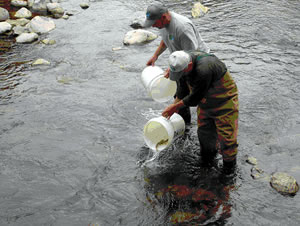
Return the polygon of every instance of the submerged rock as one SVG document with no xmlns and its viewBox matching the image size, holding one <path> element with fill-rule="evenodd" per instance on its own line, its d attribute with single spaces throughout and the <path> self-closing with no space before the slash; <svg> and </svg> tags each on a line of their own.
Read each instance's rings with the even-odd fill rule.
<svg viewBox="0 0 300 226">
<path fill-rule="evenodd" d="M 41 42 L 46 45 L 52 45 L 56 44 L 56 41 L 51 39 L 43 39 Z"/>
<path fill-rule="evenodd" d="M 53 20 L 49 18 L 40 16 L 36 16 L 31 20 L 29 24 L 31 29 L 35 32 L 39 34 L 46 33 L 54 29 L 55 28 L 55 24 Z"/>
<path fill-rule="evenodd" d="M 27 8 L 23 7 L 17 11 L 15 15 L 16 18 L 28 18 L 32 17 L 32 14 Z"/>
<path fill-rule="evenodd" d="M 50 65 L 50 62 L 46 60 L 40 58 L 40 59 L 35 60 L 32 64 L 32 66 L 43 65 Z"/>
<path fill-rule="evenodd" d="M 204 6 L 199 2 L 198 2 L 194 4 L 192 10 L 191 15 L 192 13 L 193 18 L 197 18 L 203 16 L 208 12 L 209 8 Z"/>
<path fill-rule="evenodd" d="M 257 165 L 257 159 L 253 157 L 249 156 L 246 160 L 246 162 L 252 165 Z"/>
<path fill-rule="evenodd" d="M 11 30 L 12 27 L 9 23 L 5 22 L 0 22 L 0 34 L 2 34 Z"/>
<path fill-rule="evenodd" d="M 30 43 L 36 40 L 37 38 L 38 40 L 38 35 L 36 33 L 30 32 L 32 33 L 23 33 L 16 38 L 17 43 Z"/>
<path fill-rule="evenodd" d="M 149 42 L 155 40 L 158 36 L 155 34 L 149 31 L 141 29 L 136 29 L 138 30 L 134 30 L 127 32 L 124 38 L 123 42 L 125 45 L 140 44 Z"/>
<path fill-rule="evenodd" d="M 4 8 L 0 7 L 0 21 L 4 21 L 10 18 L 9 16 L 9 12 Z"/>
<path fill-rule="evenodd" d="M 276 172 L 271 175 L 270 183 L 273 188 L 280 193 L 286 195 L 294 195 L 298 192 L 299 188 L 298 184 L 295 178 L 285 173 L 281 172 Z"/>
</svg>

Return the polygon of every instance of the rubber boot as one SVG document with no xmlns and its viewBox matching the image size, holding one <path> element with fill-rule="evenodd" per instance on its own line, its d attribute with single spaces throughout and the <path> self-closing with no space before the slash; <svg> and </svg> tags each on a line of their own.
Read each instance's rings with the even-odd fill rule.
<svg viewBox="0 0 300 226">
<path fill-rule="evenodd" d="M 234 161 L 223 161 L 223 173 L 226 175 L 230 175 L 235 173 L 236 167 L 236 159 L 232 160 Z"/>
</svg>

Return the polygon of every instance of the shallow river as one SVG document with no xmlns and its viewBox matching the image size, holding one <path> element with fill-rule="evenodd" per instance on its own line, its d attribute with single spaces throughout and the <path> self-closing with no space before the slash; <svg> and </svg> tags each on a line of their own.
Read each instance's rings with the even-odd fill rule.
<svg viewBox="0 0 300 226">
<path fill-rule="evenodd" d="M 56 44 L 52 46 L 38 43 L 21 45 L 12 44 L 11 48 L 0 56 L 0 225 L 51 225 L 55 226 L 112 225 L 170 225 L 180 222 L 185 225 L 300 225 L 300 196 L 289 197 L 281 195 L 271 188 L 267 179 L 254 180 L 251 176 L 251 166 L 244 161 L 249 155 L 257 158 L 259 167 L 269 174 L 279 171 L 287 172 L 300 182 L 300 108 L 299 104 L 300 92 L 300 2 L 295 0 L 253 0 L 203 1 L 211 10 L 204 17 L 192 20 L 213 52 L 226 63 L 238 85 L 240 105 L 238 172 L 233 181 L 224 181 L 219 176 L 218 166 L 208 171 L 199 167 L 199 151 L 196 133 L 196 115 L 183 137 L 178 140 L 156 160 L 145 167 L 141 167 L 141 163 L 150 158 L 152 154 L 144 144 L 142 130 L 145 123 L 160 113 L 168 103 L 156 103 L 148 97 L 140 81 L 141 72 L 159 44 L 160 38 L 148 44 L 140 46 L 123 46 L 122 41 L 133 20 L 143 18 L 149 1 L 90 1 L 90 9 L 81 10 L 79 0 L 67 0 L 61 3 L 65 9 L 75 11 L 75 15 L 66 20 L 55 20 L 56 29 L 42 37 L 56 40 Z M 192 1 L 164 1 L 171 10 L 190 17 Z M 41 57 L 51 62 L 51 66 L 31 67 L 28 62 Z M 166 69 L 168 53 L 166 51 L 156 64 Z M 114 47 L 122 47 L 121 51 L 112 51 Z"/>
</svg>

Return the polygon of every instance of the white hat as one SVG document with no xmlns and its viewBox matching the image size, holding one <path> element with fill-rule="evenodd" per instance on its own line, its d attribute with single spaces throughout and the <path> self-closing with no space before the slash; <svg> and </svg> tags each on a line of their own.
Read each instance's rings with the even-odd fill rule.
<svg viewBox="0 0 300 226">
<path fill-rule="evenodd" d="M 169 58 L 170 76 L 170 80 L 175 81 L 179 79 L 184 73 L 184 69 L 186 69 L 191 60 L 191 58 L 189 54 L 184 51 L 176 51 L 172 53 Z"/>
</svg>

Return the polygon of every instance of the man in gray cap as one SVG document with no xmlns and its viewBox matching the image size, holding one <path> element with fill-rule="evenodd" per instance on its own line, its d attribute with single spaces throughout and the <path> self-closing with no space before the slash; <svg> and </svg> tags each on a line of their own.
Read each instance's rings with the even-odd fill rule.
<svg viewBox="0 0 300 226">
<path fill-rule="evenodd" d="M 239 105 L 238 98 L 238 89 L 225 64 L 218 59 L 215 55 L 199 51 L 175 51 L 169 56 L 170 80 L 177 81 L 177 87 L 176 98 L 173 104 L 169 105 L 161 114 L 165 117 L 171 117 L 174 112 L 178 112 L 181 107 L 188 106 L 188 107 L 197 106 L 198 138 L 200 143 L 202 160 L 204 165 L 211 165 L 218 150 L 223 158 L 223 169 L 226 174 L 230 174 L 234 170 L 236 163 L 237 148 L 238 120 Z"/>
<path fill-rule="evenodd" d="M 194 24 L 186 17 L 173 12 L 169 12 L 167 8 L 160 2 L 156 2 L 148 6 L 146 14 L 146 19 L 143 27 L 155 27 L 160 29 L 160 34 L 162 38 L 160 44 L 154 54 L 147 63 L 148 67 L 150 65 L 154 66 L 155 63 L 159 56 L 168 48 L 171 53 L 175 51 L 184 50 L 200 50 L 204 52 L 209 53 L 210 50 L 204 42 Z M 184 119 L 186 123 L 189 123 L 191 119 L 190 110 L 188 107 L 181 109 L 179 113 Z M 165 77 L 169 78 L 169 69 L 165 73 Z"/>
</svg>

